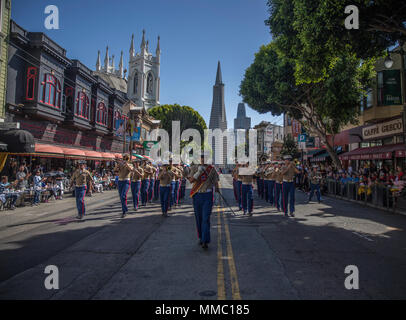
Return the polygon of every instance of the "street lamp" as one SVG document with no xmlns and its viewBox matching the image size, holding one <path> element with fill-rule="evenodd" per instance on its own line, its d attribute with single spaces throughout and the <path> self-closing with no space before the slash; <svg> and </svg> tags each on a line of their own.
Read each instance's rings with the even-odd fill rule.
<svg viewBox="0 0 406 320">
<path fill-rule="evenodd" d="M 400 68 L 401 86 L 401 102 L 403 106 L 403 116 L 402 114 L 403 122 L 403 143 L 406 143 L 406 84 L 405 69 L 405 65 L 404 56 L 405 52 L 403 48 L 404 42 L 403 40 L 399 40 L 399 52 L 392 52 L 392 54 L 399 53 L 400 55 L 401 64 Z M 384 64 L 387 69 L 390 69 L 393 65 L 394 62 L 388 49 L 388 54 L 384 61 Z"/>
</svg>

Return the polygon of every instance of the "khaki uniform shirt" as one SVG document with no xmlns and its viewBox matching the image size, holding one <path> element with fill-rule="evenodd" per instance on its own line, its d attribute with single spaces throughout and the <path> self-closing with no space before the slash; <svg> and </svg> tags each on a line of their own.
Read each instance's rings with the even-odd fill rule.
<svg viewBox="0 0 406 320">
<path fill-rule="evenodd" d="M 131 173 L 133 169 L 133 165 L 130 163 L 126 162 L 121 164 L 118 166 L 118 176 L 120 181 L 129 180 L 131 179 Z"/>
<path fill-rule="evenodd" d="M 158 180 L 160 181 L 160 186 L 164 187 L 170 185 L 174 175 L 175 174 L 171 171 L 166 171 L 165 169 L 161 169 L 158 176 Z"/>
<path fill-rule="evenodd" d="M 269 167 L 269 168 L 265 170 L 264 175 L 264 179 L 267 180 L 274 180 L 273 175 L 274 177 L 274 169 L 273 167 Z"/>
<path fill-rule="evenodd" d="M 149 178 L 152 173 L 152 171 L 149 165 L 145 165 L 143 168 L 143 172 L 144 170 L 142 180 L 149 179 Z"/>
<path fill-rule="evenodd" d="M 318 171 L 317 173 L 311 172 L 309 176 L 310 180 L 310 183 L 315 184 L 320 184 L 322 179 L 322 177 L 320 173 Z"/>
<path fill-rule="evenodd" d="M 282 174 L 284 182 L 285 181 L 289 181 L 289 182 L 294 180 L 294 177 L 296 173 L 295 170 L 295 168 L 291 166 L 287 167 L 285 165 L 282 169 Z"/>
<path fill-rule="evenodd" d="M 76 169 L 72 176 L 72 180 L 75 184 L 76 187 L 86 186 L 88 181 L 90 181 L 92 180 L 92 176 L 90 172 L 89 171 L 85 169 L 84 170 Z"/>
<path fill-rule="evenodd" d="M 149 177 L 151 179 L 155 179 L 156 175 L 156 173 L 157 169 L 155 167 L 150 165 L 149 167 L 150 169 L 151 174 L 150 172 Z"/>
<path fill-rule="evenodd" d="M 144 170 L 140 167 L 134 167 L 134 170 L 131 175 L 131 181 L 136 182 L 136 181 L 140 181 L 142 179 L 144 172 Z"/>
<path fill-rule="evenodd" d="M 276 170 L 275 168 L 275 172 L 274 174 L 276 183 L 281 183 L 279 184 L 283 183 L 283 177 L 281 168 L 277 168 Z"/>
<path fill-rule="evenodd" d="M 219 180 L 219 176 L 214 166 L 211 170 L 209 175 L 205 177 L 205 181 L 202 185 L 198 192 L 201 193 L 212 191 L 213 188 Z M 208 165 L 196 165 L 191 168 L 190 174 L 189 172 L 189 177 L 193 177 L 199 172 L 200 172 L 199 177 L 201 177 L 203 172 L 203 167 L 207 170 Z"/>
</svg>

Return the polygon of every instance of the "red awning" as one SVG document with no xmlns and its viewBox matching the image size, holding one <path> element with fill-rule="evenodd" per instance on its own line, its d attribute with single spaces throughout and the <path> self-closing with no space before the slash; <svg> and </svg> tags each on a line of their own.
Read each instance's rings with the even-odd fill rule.
<svg viewBox="0 0 406 320">
<path fill-rule="evenodd" d="M 343 154 L 339 156 L 340 160 L 371 160 L 388 159 L 392 159 L 394 150 L 396 152 L 395 157 L 401 157 L 397 155 L 400 154 L 399 151 L 406 151 L 406 145 L 402 143 L 396 144 L 380 146 L 363 148 L 359 148 Z"/>
<path fill-rule="evenodd" d="M 43 153 L 47 153 L 64 154 L 62 148 L 56 146 L 45 144 L 40 144 L 36 143 L 35 146 L 35 152 Z"/>
<path fill-rule="evenodd" d="M 84 150 L 84 151 L 86 158 L 86 159 L 93 160 L 102 160 L 103 158 L 102 153 L 94 151 L 88 150 Z"/>
<path fill-rule="evenodd" d="M 63 148 L 65 156 L 65 157 L 73 159 L 85 159 L 86 157 L 84 150 L 73 148 Z"/>
<path fill-rule="evenodd" d="M 122 154 L 118 153 L 113 154 L 115 155 L 115 158 L 122 159 Z"/>
<path fill-rule="evenodd" d="M 115 158 L 115 154 L 110 153 L 106 153 L 104 152 L 102 153 L 101 153 L 104 159 L 109 160 L 114 160 Z"/>
</svg>

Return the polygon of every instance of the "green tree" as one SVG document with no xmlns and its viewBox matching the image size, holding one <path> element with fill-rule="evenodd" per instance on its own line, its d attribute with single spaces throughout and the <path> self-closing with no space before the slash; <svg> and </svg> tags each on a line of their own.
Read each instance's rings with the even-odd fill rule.
<svg viewBox="0 0 406 320">
<path fill-rule="evenodd" d="M 295 69 L 295 77 L 298 83 L 304 82 L 308 83 L 321 81 L 326 77 L 330 64 L 337 56 L 355 53 L 357 58 L 364 59 L 381 57 L 385 49 L 394 45 L 398 42 L 406 40 L 406 2 L 395 0 L 353 0 L 349 1 L 337 0 L 268 0 L 268 4 L 270 16 L 266 23 L 270 28 L 272 36 L 276 44 L 279 55 L 290 60 Z M 359 10 L 359 29 L 346 30 L 344 21 L 350 15 L 344 11 L 347 5 L 355 5 Z"/>
<path fill-rule="evenodd" d="M 253 63 L 246 71 L 240 87 L 240 93 L 244 101 L 252 108 L 261 113 L 271 112 L 274 116 L 286 113 L 299 121 L 307 132 L 317 134 L 325 145 L 336 167 L 341 168 L 341 163 L 332 146 L 327 139 L 328 134 L 337 134 L 343 126 L 349 123 L 356 124 L 359 113 L 359 104 L 361 95 L 365 94 L 367 88 L 373 75 L 373 65 L 371 61 L 360 64 L 360 60 L 353 54 L 341 55 L 331 60 L 323 81 L 319 81 L 315 83 L 297 83 L 295 75 L 295 66 L 292 60 L 280 56 L 277 43 L 272 42 L 266 46 L 262 46 L 256 55 Z"/>
<path fill-rule="evenodd" d="M 294 140 L 290 134 L 284 136 L 283 141 L 281 152 L 280 151 L 281 156 L 290 155 L 293 157 L 297 157 L 298 153 L 298 150 L 296 142 Z"/>
<path fill-rule="evenodd" d="M 200 133 L 202 140 L 203 145 L 204 130 L 208 128 L 203 118 L 197 111 L 192 108 L 188 106 L 181 106 L 177 104 L 172 105 L 167 105 L 157 106 L 152 108 L 148 110 L 149 115 L 150 115 L 156 119 L 161 120 L 161 127 L 166 130 L 169 134 L 170 142 L 172 135 L 172 121 L 180 121 L 180 133 L 187 129 L 197 129 Z M 181 141 L 181 148 L 183 148 L 188 142 Z"/>
</svg>

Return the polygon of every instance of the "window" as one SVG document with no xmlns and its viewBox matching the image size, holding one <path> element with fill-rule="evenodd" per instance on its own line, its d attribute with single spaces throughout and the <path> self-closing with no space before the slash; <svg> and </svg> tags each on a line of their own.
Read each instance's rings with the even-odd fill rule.
<svg viewBox="0 0 406 320">
<path fill-rule="evenodd" d="M 89 99 L 85 92 L 81 91 L 82 92 L 78 92 L 77 104 L 76 113 L 77 116 L 87 119 L 89 119 Z"/>
<path fill-rule="evenodd" d="M 361 109 L 360 107 L 361 112 L 370 108 L 373 106 L 373 92 L 371 88 L 369 88 L 368 87 L 366 96 L 362 96 L 361 99 Z"/>
<path fill-rule="evenodd" d="M 153 92 L 153 77 L 151 72 L 150 72 L 147 77 L 147 92 L 148 94 L 152 94 Z"/>
<path fill-rule="evenodd" d="M 138 90 L 138 72 L 135 72 L 133 82 L 133 93 L 136 94 L 137 94 Z"/>
<path fill-rule="evenodd" d="M 93 123 L 95 121 L 96 109 L 96 100 L 93 98 L 91 98 L 91 106 L 90 119 Z"/>
<path fill-rule="evenodd" d="M 97 109 L 96 120 L 97 123 L 102 125 L 107 126 L 107 109 L 104 103 L 102 102 L 101 101 L 98 105 Z"/>
<path fill-rule="evenodd" d="M 397 105 L 401 104 L 402 99 L 401 98 L 400 70 L 385 70 L 377 73 L 377 106 Z"/>
<path fill-rule="evenodd" d="M 45 74 L 44 76 L 44 80 L 41 84 L 43 89 L 42 100 L 41 102 L 56 108 L 60 108 L 61 98 L 61 86 L 59 81 L 54 75 L 50 74 Z"/>
<path fill-rule="evenodd" d="M 65 90 L 66 103 L 65 104 L 66 108 L 66 112 L 70 114 L 73 114 L 74 102 L 74 88 L 71 87 L 67 87 Z"/>
<path fill-rule="evenodd" d="M 26 95 L 26 99 L 29 100 L 34 100 L 35 94 L 35 87 L 37 72 L 37 68 L 35 67 L 29 67 L 27 71 L 27 80 Z"/>
<path fill-rule="evenodd" d="M 114 130 L 117 130 L 120 126 L 121 119 L 121 115 L 120 112 L 116 111 L 115 110 L 114 117 Z"/>
</svg>

